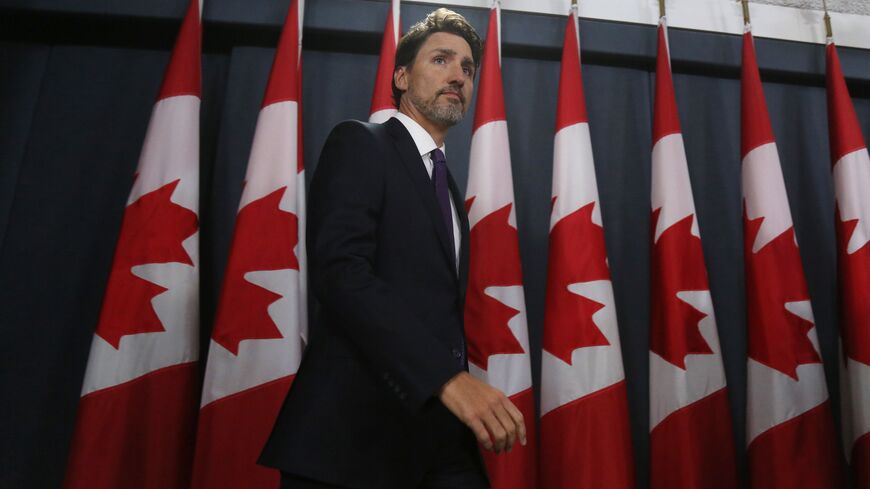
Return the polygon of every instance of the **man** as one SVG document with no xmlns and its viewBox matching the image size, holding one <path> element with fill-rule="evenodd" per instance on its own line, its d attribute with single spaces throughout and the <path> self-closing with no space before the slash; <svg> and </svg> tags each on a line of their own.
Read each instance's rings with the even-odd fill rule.
<svg viewBox="0 0 870 489">
<path fill-rule="evenodd" d="M 446 131 L 465 116 L 482 50 L 479 36 L 461 15 L 441 8 L 411 28 L 398 44 L 392 88 L 400 114 L 381 125 L 350 121 L 339 124 L 327 139 L 311 184 L 308 212 L 308 252 L 312 289 L 320 307 L 319 327 L 313 332 L 306 354 L 260 462 L 282 470 L 282 487 L 388 489 L 488 487 L 476 442 L 495 452 L 508 451 L 517 439 L 525 444 L 525 424 L 519 411 L 501 392 L 468 375 L 463 330 L 463 310 L 468 264 L 468 223 L 461 194 L 447 170 L 443 153 Z"/>
</svg>

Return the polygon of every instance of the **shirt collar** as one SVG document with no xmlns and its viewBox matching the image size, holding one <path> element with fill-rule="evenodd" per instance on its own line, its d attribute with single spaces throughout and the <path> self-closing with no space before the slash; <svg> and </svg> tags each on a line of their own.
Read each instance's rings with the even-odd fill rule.
<svg viewBox="0 0 870 489">
<path fill-rule="evenodd" d="M 409 116 L 400 112 L 396 112 L 393 117 L 403 124 L 410 134 L 419 152 L 420 156 L 426 156 L 437 147 L 432 137 L 422 126 Z M 445 152 L 445 144 L 438 148 Z"/>
</svg>

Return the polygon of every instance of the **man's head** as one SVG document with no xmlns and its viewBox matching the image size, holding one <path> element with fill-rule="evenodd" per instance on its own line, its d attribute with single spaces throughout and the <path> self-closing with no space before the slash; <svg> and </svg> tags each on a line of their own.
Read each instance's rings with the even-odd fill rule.
<svg viewBox="0 0 870 489">
<path fill-rule="evenodd" d="M 481 40 L 471 25 L 460 15 L 447 9 L 441 8 L 429 14 L 427 18 L 415 24 L 399 42 L 397 48 L 392 86 L 394 100 L 398 108 L 418 113 L 432 123 L 445 127 L 458 123 L 466 112 L 472 94 L 474 76 L 479 66 L 482 52 Z"/>
</svg>

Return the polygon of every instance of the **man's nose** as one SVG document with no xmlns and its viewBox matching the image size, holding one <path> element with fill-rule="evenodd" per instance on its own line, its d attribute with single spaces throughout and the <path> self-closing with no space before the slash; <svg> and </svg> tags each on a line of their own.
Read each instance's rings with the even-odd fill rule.
<svg viewBox="0 0 870 489">
<path fill-rule="evenodd" d="M 461 64 L 457 63 L 452 64 L 449 74 L 450 76 L 449 84 L 454 84 L 460 87 L 464 86 L 464 70 Z"/>
</svg>

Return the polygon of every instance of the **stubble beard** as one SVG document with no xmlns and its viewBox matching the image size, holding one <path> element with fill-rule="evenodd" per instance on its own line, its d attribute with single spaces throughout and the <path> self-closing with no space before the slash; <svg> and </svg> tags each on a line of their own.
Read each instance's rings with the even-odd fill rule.
<svg viewBox="0 0 870 489">
<path fill-rule="evenodd" d="M 437 104 L 436 101 L 441 94 L 440 93 L 430 100 L 426 100 L 414 93 L 408 90 L 407 94 L 409 97 L 410 101 L 421 114 L 432 122 L 445 127 L 451 127 L 459 123 L 464 118 L 463 105 L 462 101 L 450 102 L 446 104 Z"/>
</svg>

